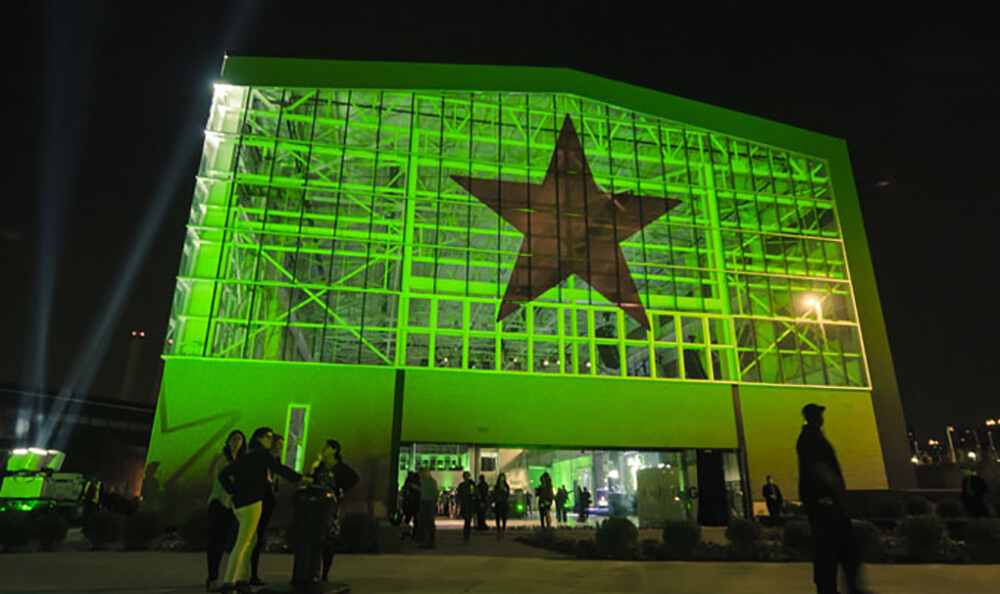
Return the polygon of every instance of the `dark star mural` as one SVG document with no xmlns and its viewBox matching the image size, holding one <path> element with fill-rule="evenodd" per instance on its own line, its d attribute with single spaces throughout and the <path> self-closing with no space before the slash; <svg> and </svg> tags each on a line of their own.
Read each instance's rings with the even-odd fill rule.
<svg viewBox="0 0 1000 594">
<path fill-rule="evenodd" d="M 566 116 L 542 185 L 452 175 L 454 181 L 524 234 L 515 266 L 508 283 L 497 317 L 500 321 L 526 303 L 537 298 L 574 273 L 648 330 L 650 325 L 619 244 L 679 204 L 678 200 L 624 193 L 611 194 L 601 189 L 594 181 L 581 144 L 570 117 Z"/>
</svg>

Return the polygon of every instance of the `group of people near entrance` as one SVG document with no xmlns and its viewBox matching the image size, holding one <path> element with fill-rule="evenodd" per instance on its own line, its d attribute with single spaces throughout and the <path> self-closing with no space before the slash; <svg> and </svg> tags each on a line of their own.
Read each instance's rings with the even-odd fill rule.
<svg viewBox="0 0 1000 594">
<path fill-rule="evenodd" d="M 342 461 L 340 443 L 329 439 L 306 475 L 282 465 L 283 438 L 267 427 L 260 427 L 253 432 L 249 441 L 241 430 L 230 432 L 223 448 L 211 461 L 209 471 L 213 484 L 207 507 L 208 529 L 206 591 L 249 593 L 252 585 L 264 585 L 258 574 L 260 554 L 266 546 L 268 526 L 277 506 L 279 482 L 308 483 L 328 491 L 337 503 L 358 481 L 358 475 Z M 324 520 L 325 535 L 322 545 L 322 578 L 327 581 L 334 555 L 336 539 L 339 532 L 339 505 L 333 505 Z M 223 554 L 228 547 L 229 555 L 223 575 L 220 579 L 220 566 Z"/>
<path fill-rule="evenodd" d="M 495 521 L 498 539 L 502 539 L 506 531 L 511 502 L 511 489 L 505 473 L 500 472 L 492 487 L 487 481 L 485 475 L 480 475 L 478 481 L 473 481 L 471 473 L 467 471 L 463 472 L 462 481 L 451 491 L 439 491 L 437 481 L 432 475 L 429 467 L 422 467 L 419 472 L 409 472 L 399 493 L 399 508 L 397 514 L 403 527 L 413 527 L 408 535 L 425 548 L 436 548 L 436 527 L 435 520 L 436 516 L 459 517 L 463 519 L 463 541 L 470 541 L 474 520 L 476 530 L 488 530 L 487 517 L 491 511 Z M 566 522 L 569 493 L 564 486 L 554 490 L 549 472 L 541 474 L 539 485 L 535 491 L 541 526 L 546 529 L 552 526 L 552 511 L 554 506 L 558 523 Z M 592 495 L 584 486 L 576 495 L 580 521 L 586 522 Z"/>
</svg>

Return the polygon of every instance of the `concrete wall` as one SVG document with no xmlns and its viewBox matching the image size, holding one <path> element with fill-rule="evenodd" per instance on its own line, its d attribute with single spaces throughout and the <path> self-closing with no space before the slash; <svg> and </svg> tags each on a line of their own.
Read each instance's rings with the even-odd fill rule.
<svg viewBox="0 0 1000 594">
<path fill-rule="evenodd" d="M 824 432 L 837 454 L 849 490 L 884 489 L 888 487 L 871 396 L 867 391 L 815 389 L 790 387 L 744 386 L 739 387 L 744 423 L 751 487 L 755 501 L 763 499 L 761 492 L 767 474 L 771 474 L 779 485 L 786 499 L 798 499 L 798 475 L 795 445 L 803 423 L 801 408 L 810 402 L 826 406 Z"/>
<path fill-rule="evenodd" d="M 441 443 L 475 443 L 501 445 L 509 447 L 526 446 L 576 447 L 737 448 L 730 386 L 649 380 L 513 374 L 466 371 L 407 369 L 406 374 L 403 413 L 402 440 Z"/>
<path fill-rule="evenodd" d="M 347 504 L 350 509 L 367 508 L 384 500 L 388 487 L 395 370 L 387 368 L 270 362 L 187 359 L 169 359 L 166 364 L 147 461 L 161 464 L 157 476 L 166 496 L 176 499 L 170 506 L 189 508 L 203 505 L 209 492 L 208 464 L 232 429 L 240 429 L 249 437 L 256 427 L 268 426 L 278 433 L 284 432 L 289 403 L 311 405 L 306 452 L 306 467 L 323 448 L 326 439 L 333 438 L 341 441 L 345 461 L 361 474 L 361 482 L 349 496 Z"/>
</svg>

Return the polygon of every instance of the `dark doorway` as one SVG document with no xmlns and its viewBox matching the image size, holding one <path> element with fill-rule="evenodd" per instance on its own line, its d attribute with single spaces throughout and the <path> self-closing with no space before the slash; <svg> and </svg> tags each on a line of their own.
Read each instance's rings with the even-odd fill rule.
<svg viewBox="0 0 1000 594">
<path fill-rule="evenodd" d="M 698 450 L 697 455 L 698 479 L 698 524 L 706 526 L 721 526 L 728 524 L 728 510 L 724 468 L 723 451 L 719 450 Z"/>
</svg>

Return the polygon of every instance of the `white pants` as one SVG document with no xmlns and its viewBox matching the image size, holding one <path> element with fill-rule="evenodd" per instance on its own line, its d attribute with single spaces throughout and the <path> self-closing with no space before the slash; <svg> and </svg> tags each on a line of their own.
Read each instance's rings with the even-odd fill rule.
<svg viewBox="0 0 1000 594">
<path fill-rule="evenodd" d="M 238 531 L 234 546 L 229 556 L 224 579 L 224 583 L 234 583 L 238 581 L 248 581 L 250 570 L 250 554 L 256 544 L 257 529 L 262 511 L 262 503 L 259 501 L 233 510 L 238 522 Z"/>
</svg>

